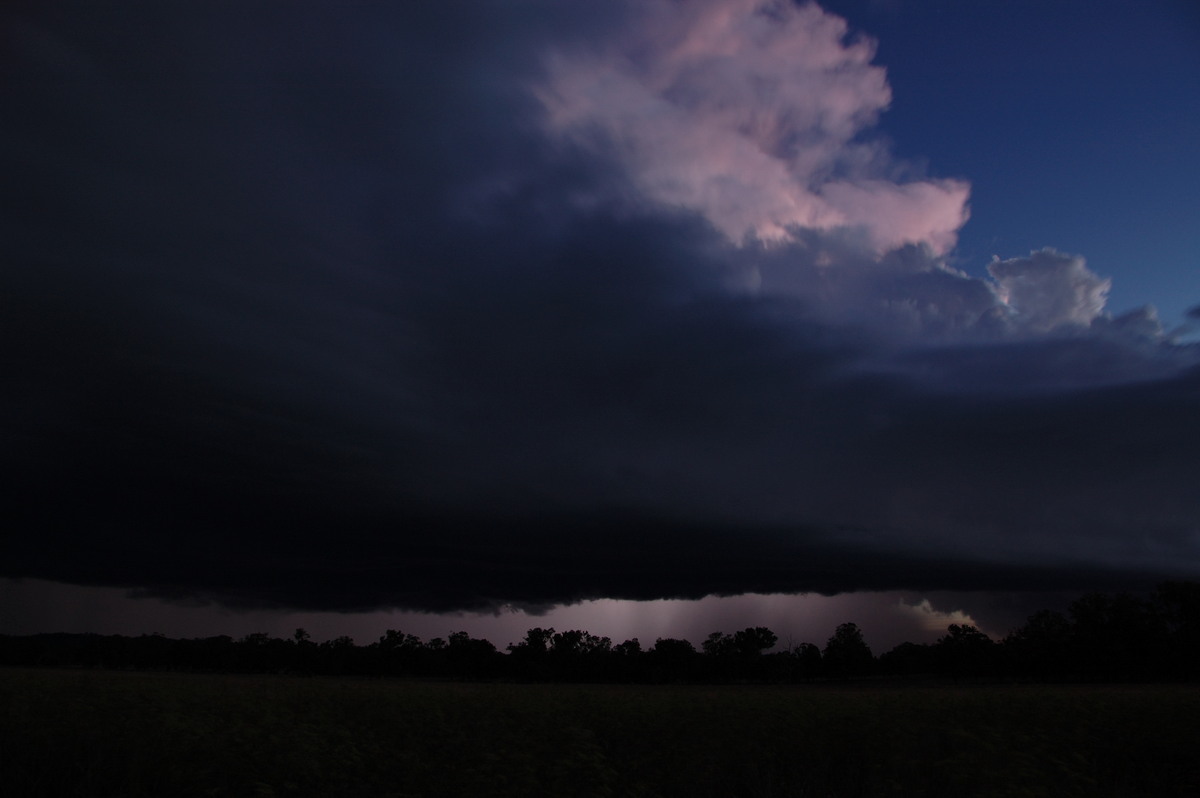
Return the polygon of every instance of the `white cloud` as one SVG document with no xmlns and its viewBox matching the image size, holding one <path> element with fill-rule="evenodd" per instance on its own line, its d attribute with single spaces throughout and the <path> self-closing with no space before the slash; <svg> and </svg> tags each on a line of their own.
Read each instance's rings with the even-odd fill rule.
<svg viewBox="0 0 1200 798">
<path fill-rule="evenodd" d="M 1012 320 L 1020 328 L 1035 332 L 1046 332 L 1065 326 L 1087 327 L 1103 313 L 1111 281 L 1090 271 L 1082 257 L 1060 253 L 1050 248 L 1032 252 L 1029 256 L 1004 260 L 995 259 L 987 268 L 995 282 L 997 295 L 1013 312 Z"/>
</svg>

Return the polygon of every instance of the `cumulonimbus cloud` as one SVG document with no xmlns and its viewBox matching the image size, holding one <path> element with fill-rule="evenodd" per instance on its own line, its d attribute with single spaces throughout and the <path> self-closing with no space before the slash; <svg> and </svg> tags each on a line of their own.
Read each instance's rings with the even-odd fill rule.
<svg viewBox="0 0 1200 798">
<path fill-rule="evenodd" d="M 427 609 L 776 591 L 1126 585 L 1148 577 L 1198 573 L 1200 352 L 1163 338 L 1150 311 L 1107 317 L 1104 281 L 1076 257 L 1045 251 L 994 263 L 991 277 L 969 277 L 942 258 L 965 214 L 964 183 L 893 179 L 886 151 L 860 139 L 890 99 L 867 42 L 846 40 L 846 24 L 810 4 L 633 2 L 594 32 L 595 11 L 560 3 L 355 6 L 344 15 L 207 6 L 181 25 L 166 4 L 129 25 L 81 3 L 77 14 L 59 15 L 36 3 L 14 11 L 13 79 L 1 89 L 0 142 L 19 157 L 0 187 L 8 249 L 0 348 L 10 381 L 0 401 L 5 430 L 0 575 L 142 588 L 160 595 L 334 609 L 398 606 Z M 104 103 L 77 91 L 82 79 L 104 88 Z"/>
<path fill-rule="evenodd" d="M 878 254 L 908 244 L 925 244 L 938 254 L 950 250 L 967 215 L 968 184 L 957 179 L 894 181 L 884 176 L 895 166 L 881 145 L 857 139 L 892 101 L 884 69 L 872 63 L 874 43 L 862 37 L 848 42 L 846 22 L 811 3 L 800 5 L 782 0 L 707 0 L 685 4 L 657 0 L 635 4 L 631 22 L 608 41 L 554 51 L 547 61 L 547 79 L 539 89 L 549 128 L 562 137 L 612 153 L 646 195 L 661 203 L 697 211 L 731 240 L 791 241 L 794 229 L 857 231 Z"/>
<path fill-rule="evenodd" d="M 625 7 L 625 23 L 593 38 L 547 49 L 543 76 L 533 84 L 548 135 L 616 162 L 636 189 L 637 199 L 698 214 L 735 245 L 753 242 L 773 244 L 777 252 L 737 258 L 738 286 L 760 295 L 802 299 L 815 316 L 835 323 L 861 325 L 899 340 L 943 341 L 1019 339 L 1094 331 L 1143 340 L 1160 340 L 1164 334 L 1152 308 L 1112 319 L 1105 310 L 1111 281 L 1089 270 L 1083 257 L 1047 248 L 1009 259 L 995 258 L 985 278 L 970 277 L 946 260 L 968 218 L 968 183 L 951 179 L 894 180 L 899 165 L 880 142 L 864 139 L 893 99 L 884 67 L 874 64 L 874 42 L 861 36 L 849 37 L 847 22 L 814 4 L 779 0 L 704 0 L 688 3 L 654 0 Z"/>
</svg>

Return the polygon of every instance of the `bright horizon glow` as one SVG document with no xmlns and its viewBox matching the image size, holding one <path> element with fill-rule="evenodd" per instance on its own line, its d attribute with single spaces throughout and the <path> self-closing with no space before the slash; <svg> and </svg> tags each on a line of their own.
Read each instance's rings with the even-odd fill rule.
<svg viewBox="0 0 1200 798">
<path fill-rule="evenodd" d="M 175 604 L 149 598 L 129 598 L 123 589 L 73 586 L 37 580 L 4 580 L 0 583 L 0 634 L 30 634 L 50 630 L 71 633 L 138 635 L 160 633 L 176 639 L 228 635 L 236 639 L 260 631 L 273 637 L 290 638 L 296 628 L 303 628 L 318 642 L 349 635 L 360 645 L 371 644 L 391 628 L 428 640 L 458 631 L 489 640 L 502 651 L 532 628 L 580 629 L 618 643 L 636 637 L 647 650 L 658 637 L 686 639 L 698 648 L 711 631 L 731 633 L 750 626 L 766 626 L 777 634 L 781 648 L 807 641 L 822 647 L 840 623 L 857 622 L 876 656 L 902 642 L 933 643 L 951 623 L 975 625 L 997 640 L 1010 630 L 985 627 L 961 610 L 936 610 L 929 599 L 898 593 L 857 593 L 832 596 L 751 594 L 700 599 L 636 601 L 603 599 L 556 607 L 541 615 L 512 610 L 493 613 L 424 613 L 399 610 L 351 613 L 256 610 L 238 611 L 206 605 Z"/>
</svg>

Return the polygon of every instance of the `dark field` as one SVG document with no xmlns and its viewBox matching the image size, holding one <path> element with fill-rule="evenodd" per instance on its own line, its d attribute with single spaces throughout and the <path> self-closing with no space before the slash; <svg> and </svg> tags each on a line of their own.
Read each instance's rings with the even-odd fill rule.
<svg viewBox="0 0 1200 798">
<path fill-rule="evenodd" d="M 1129 796 L 1200 796 L 1200 689 L 1194 686 L 932 687 L 901 686 L 681 687 L 486 684 L 50 670 L 0 670 L 0 791 L 11 796 Z"/>
</svg>

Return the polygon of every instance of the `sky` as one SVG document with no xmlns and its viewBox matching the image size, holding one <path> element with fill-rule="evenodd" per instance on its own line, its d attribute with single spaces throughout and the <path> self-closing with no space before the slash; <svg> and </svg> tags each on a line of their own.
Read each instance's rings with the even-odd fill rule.
<svg viewBox="0 0 1200 798">
<path fill-rule="evenodd" d="M 421 4 L 8 3 L 0 14 L 0 232 L 3 236 L 3 529 L 0 545 L 0 633 L 59 631 L 192 636 L 309 630 L 317 640 L 348 634 L 365 644 L 392 627 L 428 638 L 463 629 L 503 647 L 536 625 L 649 641 L 767 624 L 785 641 L 822 643 L 842 621 L 859 622 L 876 653 L 966 621 L 1000 637 L 1032 611 L 1092 590 L 1136 590 L 1200 575 L 1200 198 L 1200 13 L 1188 2 L 912 2 L 900 0 L 555 3 L 518 1 Z"/>
</svg>

